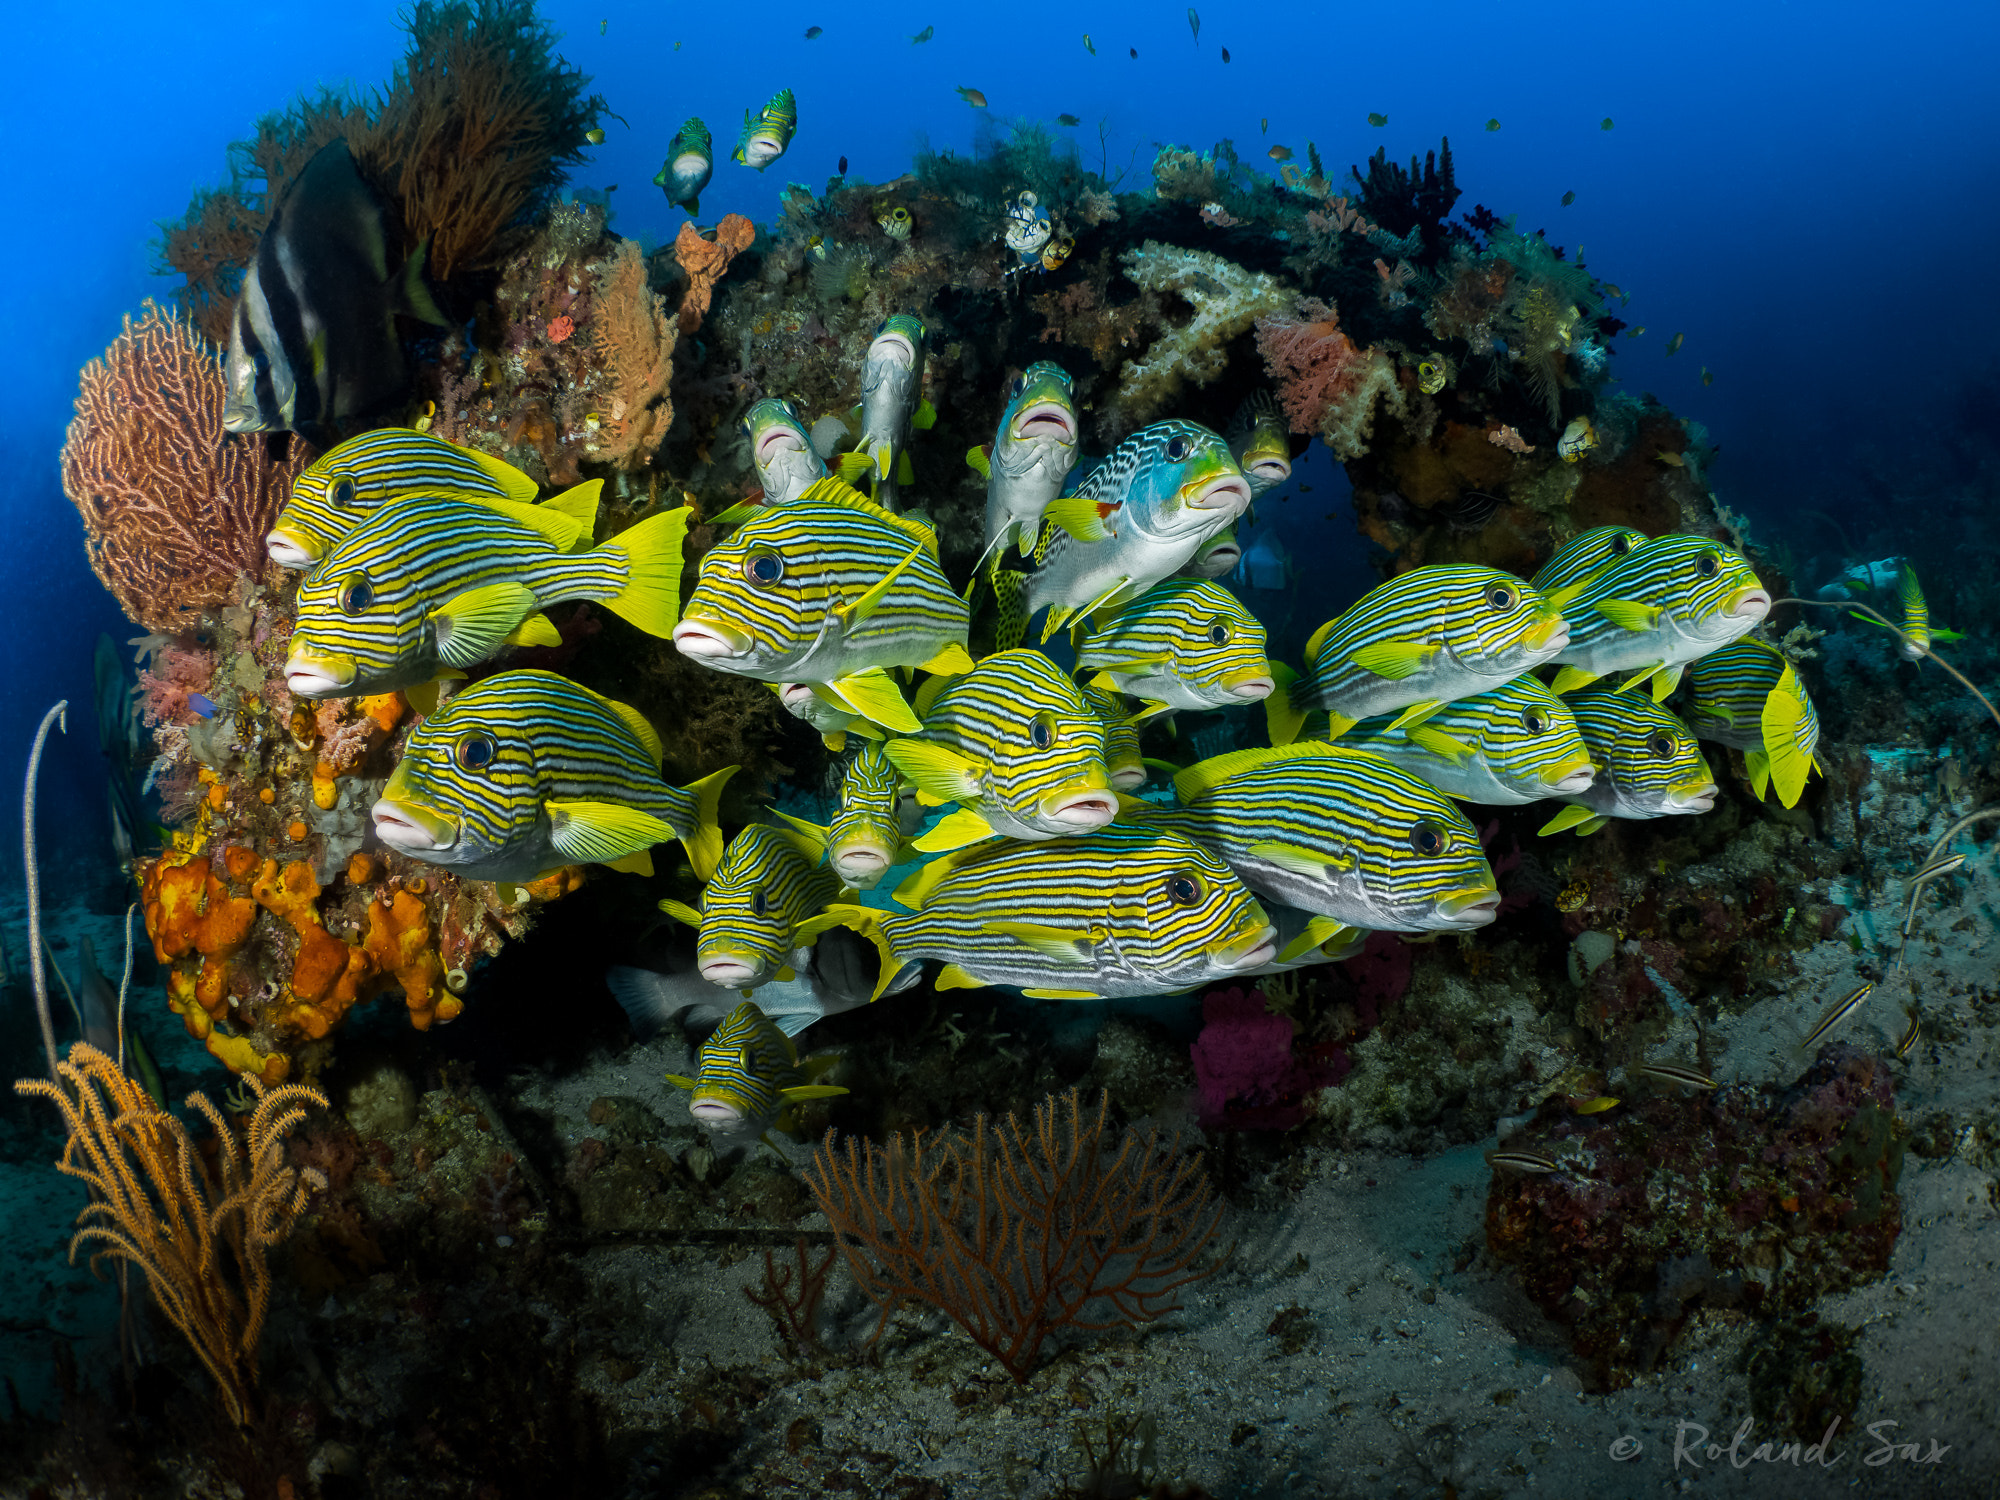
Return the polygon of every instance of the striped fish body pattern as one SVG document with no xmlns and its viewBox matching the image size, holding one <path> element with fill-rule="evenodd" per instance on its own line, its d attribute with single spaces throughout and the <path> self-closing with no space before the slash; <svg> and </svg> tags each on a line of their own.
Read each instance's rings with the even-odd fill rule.
<svg viewBox="0 0 2000 1500">
<path fill-rule="evenodd" d="M 1396 727 L 1390 715 L 1363 720 L 1340 738 L 1343 747 L 1375 753 L 1451 797 L 1486 805 L 1516 805 L 1585 791 L 1595 777 L 1588 751 L 1571 709 L 1533 676 L 1524 675 L 1500 688 L 1451 702 L 1421 723 Z"/>
<path fill-rule="evenodd" d="M 1065 496 L 1051 503 L 1027 586 L 1026 603 L 1029 615 L 1050 606 L 1052 628 L 1075 613 L 1126 601 L 1183 567 L 1206 540 L 1234 522 L 1249 505 L 1250 488 L 1223 438 L 1198 424 L 1173 419 L 1151 425 L 1126 438 Z"/>
<path fill-rule="evenodd" d="M 879 744 L 866 744 L 849 760 L 843 772 L 839 811 L 827 828 L 826 849 L 829 865 L 840 879 L 856 889 L 872 889 L 899 858 L 905 843 L 901 819 L 902 778 Z"/>
<path fill-rule="evenodd" d="M 1131 810 L 1131 818 L 1185 835 L 1222 857 L 1259 896 L 1355 927 L 1393 931 L 1466 930 L 1493 921 L 1500 898 L 1473 827 L 1456 807 L 1426 783 L 1371 754 L 1316 743 L 1275 750 L 1238 751 L 1200 763 L 1175 778 L 1181 805 Z"/>
<path fill-rule="evenodd" d="M 1928 653 L 1931 642 L 1931 631 L 1927 602 L 1914 569 L 1905 558 L 1898 568 L 1898 591 L 1903 610 L 1903 638 L 1900 644 L 1901 653 L 1908 660 L 1918 660 Z"/>
<path fill-rule="evenodd" d="M 1254 500 L 1288 480 L 1292 472 L 1288 422 L 1268 392 L 1260 391 L 1245 400 L 1230 425 L 1227 435 L 1231 451 L 1244 474 Z"/>
<path fill-rule="evenodd" d="M 1213 581 L 1176 578 L 1160 581 L 1084 635 L 1077 647 L 1078 665 L 1100 671 L 1094 682 L 1140 698 L 1159 708 L 1201 710 L 1255 702 L 1269 695 L 1275 686 L 1263 626 L 1226 587 Z"/>
<path fill-rule="evenodd" d="M 813 484 L 797 501 L 756 515 L 703 555 L 697 581 L 673 637 L 682 654 L 715 669 L 767 681 L 839 686 L 858 676 L 891 667 L 922 666 L 954 646 L 962 653 L 968 626 L 968 607 L 939 567 L 934 534 L 918 522 L 894 516 L 836 479 Z"/>
<path fill-rule="evenodd" d="M 376 835 L 393 848 L 471 879 L 521 883 L 566 864 L 597 862 L 651 874 L 648 850 L 654 843 L 680 839 L 698 871 L 710 868 L 721 848 L 715 805 L 735 766 L 682 789 L 666 785 L 660 778 L 661 742 L 642 715 L 551 672 L 520 670 L 498 673 L 466 688 L 415 728 L 372 813 Z"/>
<path fill-rule="evenodd" d="M 1489 691 L 1560 655 L 1569 640 L 1564 618 L 1542 595 L 1510 574 L 1479 566 L 1423 566 L 1385 582 L 1318 631 L 1307 643 L 1308 670 L 1292 684 L 1288 695 L 1274 692 L 1267 705 L 1274 743 L 1288 743 L 1308 710 L 1326 709 L 1336 738 L 1361 719 L 1425 704 L 1438 705 Z"/>
<path fill-rule="evenodd" d="M 1168 831 L 1119 824 L 1084 836 L 1031 843 L 1004 841 L 981 844 L 930 863 L 897 890 L 896 898 L 916 911 L 879 917 L 879 929 L 895 960 L 936 959 L 948 964 L 939 986 L 1006 984 L 1051 997 L 1136 996 L 1174 992 L 1227 978 L 1268 961 L 1274 952 L 1270 922 L 1253 896 L 1217 856 Z"/>
<path fill-rule="evenodd" d="M 796 99 L 791 89 L 781 89 L 754 117 L 746 108 L 744 125 L 733 155 L 734 160 L 761 172 L 785 153 L 796 127 L 797 119 Z"/>
<path fill-rule="evenodd" d="M 1776 783 L 1783 806 L 1794 806 L 1813 765 L 1820 732 L 1816 712 L 1788 659 L 1767 643 L 1747 636 L 1691 664 L 1682 680 L 1681 715 L 1695 735 L 1744 751 L 1752 784 L 1761 800 L 1767 785 Z"/>
<path fill-rule="evenodd" d="M 1080 689 L 1085 700 L 1104 727 L 1106 739 L 1105 762 L 1113 791 L 1129 792 L 1146 782 L 1148 773 L 1143 761 L 1141 737 L 1137 721 L 1129 710 L 1122 695 L 1084 683 Z"/>
<path fill-rule="evenodd" d="M 753 465 L 767 505 L 784 505 L 796 500 L 813 484 L 828 477 L 827 465 L 812 445 L 810 433 L 791 401 L 768 397 L 753 404 L 742 423 L 750 446 Z"/>
<path fill-rule="evenodd" d="M 1602 688 L 1572 695 L 1568 699 L 1598 772 L 1593 785 L 1581 794 L 1560 799 L 1572 805 L 1541 831 L 1552 832 L 1568 826 L 1590 833 L 1611 818 L 1644 819 L 1709 811 L 1718 788 L 1693 734 L 1679 719 L 1653 703 L 1647 695 Z"/>
<path fill-rule="evenodd" d="M 1037 650 L 1019 649 L 990 655 L 924 703 L 922 734 L 891 739 L 884 744 L 884 756 L 918 788 L 920 799 L 934 805 L 958 803 L 961 811 L 915 843 L 918 850 L 933 852 L 997 833 L 1015 839 L 1040 840 L 1088 832 L 1108 824 L 1117 812 L 1105 759 L 1105 729 L 1075 684 Z"/>
<path fill-rule="evenodd" d="M 1070 376 L 1053 362 L 1040 361 L 1015 377 L 992 444 L 968 457 L 975 468 L 984 467 L 987 483 L 984 542 L 987 553 L 1018 545 L 1023 552 L 1032 547 L 1047 505 L 1061 494 L 1079 454 L 1079 424 Z"/>
<path fill-rule="evenodd" d="M 290 569 L 312 567 L 377 509 L 392 501 L 421 493 L 532 503 L 538 490 L 532 478 L 498 459 L 414 429 L 395 427 L 378 429 L 343 442 L 317 459 L 300 475 L 266 538 L 271 559 Z"/>
<path fill-rule="evenodd" d="M 1650 540 L 1644 533 L 1628 527 L 1606 526 L 1585 531 L 1562 545 L 1529 580 L 1531 586 L 1546 597 L 1556 596 L 1566 590 L 1570 597 Z"/>
<path fill-rule="evenodd" d="M 696 1075 L 690 1079 L 669 1075 L 669 1081 L 690 1091 L 690 1112 L 697 1123 L 712 1131 L 760 1134 L 780 1123 L 789 1106 L 800 1099 L 843 1093 L 846 1089 L 814 1085 L 814 1081 L 833 1061 L 802 1065 L 793 1041 L 755 1002 L 747 999 L 735 1006 L 696 1051 Z"/>
<path fill-rule="evenodd" d="M 1275 929 L 1278 956 L 1259 968 L 1244 974 L 1244 978 L 1283 973 L 1331 962 L 1341 962 L 1358 955 L 1366 945 L 1368 934 L 1366 930 L 1339 923 L 1328 925 L 1331 920 L 1302 910 L 1266 902 L 1266 909 Z"/>
<path fill-rule="evenodd" d="M 898 485 L 910 482 L 906 456 L 913 425 L 919 420 L 928 332 L 921 319 L 909 314 L 894 314 L 881 324 L 865 355 L 862 368 L 860 432 L 855 452 L 874 461 L 877 500 L 892 511 L 897 508 Z"/>
<path fill-rule="evenodd" d="M 1663 672 L 1661 687 L 1670 688 L 1679 668 L 1747 634 L 1769 612 L 1771 597 L 1744 558 L 1708 538 L 1674 534 L 1649 541 L 1586 586 L 1565 608 L 1571 627 L 1568 642 L 1552 659 L 1566 668 L 1555 683 L 1558 693 L 1618 671 Z"/>
<path fill-rule="evenodd" d="M 538 611 L 560 601 L 591 598 L 655 635 L 670 634 L 675 620 L 688 509 L 652 515 L 591 552 L 565 551 L 576 539 L 575 523 L 538 508 L 420 494 L 385 505 L 335 547 L 298 587 L 296 621 L 286 667 L 288 688 L 300 697 L 317 698 L 383 693 L 428 681 L 443 668 L 464 668 L 493 657 L 507 644 L 558 644 L 559 636 Z"/>
<path fill-rule="evenodd" d="M 840 895 L 840 879 L 821 865 L 822 849 L 815 841 L 794 831 L 752 824 L 732 837 L 703 892 L 698 913 L 677 903 L 662 902 L 663 911 L 698 926 L 697 963 L 702 976 L 713 984 L 750 990 L 774 978 L 791 978 L 785 970 L 795 962 L 796 928 Z"/>
</svg>

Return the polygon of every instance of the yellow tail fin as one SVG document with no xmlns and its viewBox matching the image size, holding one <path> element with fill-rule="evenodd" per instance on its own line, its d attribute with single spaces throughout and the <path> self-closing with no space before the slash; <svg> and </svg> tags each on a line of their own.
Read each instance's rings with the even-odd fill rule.
<svg viewBox="0 0 2000 1500">
<path fill-rule="evenodd" d="M 684 546 L 692 510 L 684 507 L 647 518 L 608 541 L 603 550 L 624 563 L 628 574 L 625 589 L 606 602 L 608 608 L 642 630 L 659 637 L 669 637 L 678 622 L 681 578 L 684 568 Z"/>
<path fill-rule="evenodd" d="M 705 883 L 711 878 L 724 849 L 724 842 L 719 827 L 719 801 L 723 789 L 741 767 L 730 765 L 684 788 L 695 800 L 694 827 L 682 840 L 696 876 Z"/>
<path fill-rule="evenodd" d="M 1273 661 L 1271 665 L 1275 684 L 1274 690 L 1264 700 L 1269 738 L 1274 746 L 1288 745 L 1296 740 L 1305 722 L 1306 712 L 1292 704 L 1291 693 L 1296 674 L 1282 662 Z"/>
</svg>

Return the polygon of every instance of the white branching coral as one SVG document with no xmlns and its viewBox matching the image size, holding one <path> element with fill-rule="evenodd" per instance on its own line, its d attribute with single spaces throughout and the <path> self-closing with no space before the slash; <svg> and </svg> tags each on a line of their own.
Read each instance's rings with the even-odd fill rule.
<svg viewBox="0 0 2000 1500">
<path fill-rule="evenodd" d="M 1221 376 L 1227 364 L 1229 343 L 1247 331 L 1258 317 L 1289 305 L 1291 299 L 1274 277 L 1245 269 L 1213 253 L 1167 246 L 1151 241 L 1121 257 L 1126 275 L 1148 293 L 1177 295 L 1194 309 L 1194 316 L 1181 326 L 1165 328 L 1142 358 L 1128 362 L 1105 416 L 1107 430 L 1122 434 L 1152 419 L 1180 392 L 1185 382 L 1203 386 Z"/>
</svg>

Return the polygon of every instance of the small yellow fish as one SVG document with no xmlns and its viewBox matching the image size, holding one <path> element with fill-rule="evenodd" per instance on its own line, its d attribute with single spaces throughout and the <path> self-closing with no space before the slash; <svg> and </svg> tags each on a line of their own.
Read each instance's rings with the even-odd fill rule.
<svg viewBox="0 0 2000 1500">
<path fill-rule="evenodd" d="M 1615 1107 L 1620 1104 L 1621 1100 L 1608 1096 L 1598 1096 L 1573 1106 L 1572 1113 L 1585 1115 L 1599 1113 Z"/>
<path fill-rule="evenodd" d="M 1682 453 L 1663 449 L 1657 452 L 1654 456 L 1657 461 L 1676 468 L 1685 468 L 1685 459 Z"/>
<path fill-rule="evenodd" d="M 1621 288 L 1614 284 L 1604 283 L 1605 289 L 1608 295 L 1618 298 L 1622 302 L 1629 302 L 1628 298 Z"/>
<path fill-rule="evenodd" d="M 1670 356 L 1678 352 L 1684 341 L 1684 332 L 1676 332 L 1670 340 L 1665 353 Z"/>
<path fill-rule="evenodd" d="M 1282 145 L 1273 145 L 1267 153 L 1271 160 L 1279 162 L 1289 161 L 1295 155 L 1290 147 Z"/>
<path fill-rule="evenodd" d="M 1646 330 L 1646 325 L 1641 325 L 1627 331 L 1627 338 L 1635 338 L 1643 334 Z"/>
<path fill-rule="evenodd" d="M 1562 206 L 1569 206 L 1573 204 L 1576 198 L 1576 194 L 1573 189 L 1565 192 L 1561 199 Z"/>
<path fill-rule="evenodd" d="M 593 128 L 585 133 L 585 139 L 592 145 L 602 145 L 606 138 L 606 132 L 601 128 Z"/>
<path fill-rule="evenodd" d="M 1489 132 L 1495 132 L 1501 129 L 1501 122 L 1496 118 L 1490 118 L 1486 123 L 1485 130 Z"/>
<path fill-rule="evenodd" d="M 982 92 L 976 89 L 960 86 L 956 91 L 962 99 L 975 108 L 987 108 L 987 101 Z"/>
<path fill-rule="evenodd" d="M 1713 381 L 1713 374 L 1705 365 L 1701 371 L 1701 379 L 1704 386 L 1712 385 Z"/>
<path fill-rule="evenodd" d="M 1609 131 L 1614 128 L 1614 123 L 1611 117 L 1605 117 L 1601 123 L 1600 130 Z"/>
<path fill-rule="evenodd" d="M 1377 128 L 1386 126 L 1389 118 L 1384 114 L 1370 112 L 1367 117 L 1369 125 Z"/>
</svg>

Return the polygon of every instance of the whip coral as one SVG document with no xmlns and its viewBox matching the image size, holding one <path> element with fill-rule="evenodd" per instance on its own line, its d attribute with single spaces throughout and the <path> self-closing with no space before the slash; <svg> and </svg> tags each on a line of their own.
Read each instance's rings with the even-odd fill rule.
<svg viewBox="0 0 2000 1500">
<path fill-rule="evenodd" d="M 61 460 L 64 489 L 82 516 L 92 568 L 130 618 L 159 634 L 184 631 L 195 613 L 227 602 L 239 573 L 263 570 L 265 533 L 311 454 L 294 438 L 286 461 L 273 463 L 263 439 L 231 440 L 221 430 L 225 385 L 218 355 L 187 323 L 149 303 L 136 325 L 130 317 L 104 357 L 86 364 Z"/>
</svg>

